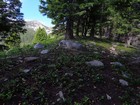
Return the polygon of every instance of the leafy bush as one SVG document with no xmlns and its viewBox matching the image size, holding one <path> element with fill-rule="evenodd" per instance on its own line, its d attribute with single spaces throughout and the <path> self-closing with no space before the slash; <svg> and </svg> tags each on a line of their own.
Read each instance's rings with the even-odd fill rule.
<svg viewBox="0 0 140 105">
<path fill-rule="evenodd" d="M 46 42 L 47 38 L 47 34 L 44 28 L 39 28 L 36 33 L 33 40 L 33 44 L 37 43 L 41 43 L 44 44 Z"/>
</svg>

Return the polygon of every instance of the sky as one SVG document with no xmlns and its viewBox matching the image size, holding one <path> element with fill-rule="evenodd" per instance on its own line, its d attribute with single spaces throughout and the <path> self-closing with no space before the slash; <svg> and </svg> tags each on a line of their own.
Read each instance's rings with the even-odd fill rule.
<svg viewBox="0 0 140 105">
<path fill-rule="evenodd" d="M 39 11 L 39 7 L 40 3 L 39 0 L 19 0 L 23 3 L 22 4 L 21 12 L 24 13 L 24 20 L 35 20 L 39 21 L 45 25 L 49 27 L 50 27 L 54 26 L 51 24 L 51 19 L 46 16 L 43 16 Z"/>
</svg>

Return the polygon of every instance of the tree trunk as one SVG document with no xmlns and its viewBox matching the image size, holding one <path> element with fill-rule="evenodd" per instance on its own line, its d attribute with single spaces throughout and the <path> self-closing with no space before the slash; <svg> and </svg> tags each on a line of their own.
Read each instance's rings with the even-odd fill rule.
<svg viewBox="0 0 140 105">
<path fill-rule="evenodd" d="M 74 39 L 73 32 L 73 19 L 72 21 L 71 17 L 68 17 L 66 23 L 66 30 L 65 39 Z"/>
<path fill-rule="evenodd" d="M 79 29 L 80 23 L 80 19 L 78 19 L 76 30 L 76 36 L 79 37 Z"/>
<path fill-rule="evenodd" d="M 121 36 L 122 35 L 118 34 L 117 39 L 118 42 L 120 42 L 120 38 Z"/>
<path fill-rule="evenodd" d="M 84 33 L 84 37 L 88 36 L 87 35 L 88 30 L 85 26 Z"/>
<path fill-rule="evenodd" d="M 102 39 L 103 33 L 103 29 L 101 25 L 100 27 L 100 39 Z"/>
<path fill-rule="evenodd" d="M 95 31 L 93 26 L 90 31 L 90 37 L 94 38 L 94 31 Z"/>
<path fill-rule="evenodd" d="M 110 26 L 108 32 L 109 30 L 109 40 L 112 40 L 113 35 L 112 34 L 112 29 L 113 29 L 112 25 Z"/>
<path fill-rule="evenodd" d="M 67 11 L 69 14 L 68 18 L 67 16 L 66 19 L 66 30 L 65 39 L 74 39 L 73 32 L 73 20 L 71 14 L 74 12 L 69 8 L 68 7 Z M 75 1 L 73 0 L 68 0 L 69 3 L 73 3 Z"/>
<path fill-rule="evenodd" d="M 82 38 L 84 35 L 84 31 L 85 27 L 82 23 Z"/>
</svg>

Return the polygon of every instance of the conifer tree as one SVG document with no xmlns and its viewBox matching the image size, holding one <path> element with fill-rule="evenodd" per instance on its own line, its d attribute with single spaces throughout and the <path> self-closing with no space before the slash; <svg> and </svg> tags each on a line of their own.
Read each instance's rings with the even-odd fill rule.
<svg viewBox="0 0 140 105">
<path fill-rule="evenodd" d="M 22 3 L 21 4 L 20 0 L 0 0 L 0 35 L 2 39 L 8 37 L 14 33 L 18 35 L 20 34 L 18 33 L 25 32 L 25 28 L 24 30 L 23 27 L 25 24 L 24 20 L 23 19 L 23 13 L 20 12 L 20 10 Z"/>
</svg>

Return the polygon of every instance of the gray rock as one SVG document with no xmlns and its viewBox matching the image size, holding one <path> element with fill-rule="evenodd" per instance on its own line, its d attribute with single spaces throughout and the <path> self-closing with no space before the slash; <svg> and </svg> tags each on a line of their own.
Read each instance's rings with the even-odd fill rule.
<svg viewBox="0 0 140 105">
<path fill-rule="evenodd" d="M 48 54 L 49 50 L 43 50 L 39 53 L 44 54 Z"/>
<path fill-rule="evenodd" d="M 72 49 L 79 50 L 83 50 L 84 46 L 83 48 L 83 45 L 77 42 L 76 42 L 69 40 L 61 40 L 59 44 L 59 48 L 60 47 L 67 49 L 71 49 L 72 51 Z"/>
<path fill-rule="evenodd" d="M 128 82 L 122 79 L 119 79 L 120 84 L 123 86 L 128 86 Z"/>
<path fill-rule="evenodd" d="M 25 62 L 29 62 L 34 61 L 39 59 L 39 57 L 25 57 L 24 60 Z"/>
<path fill-rule="evenodd" d="M 105 65 L 100 61 L 96 60 L 95 60 L 87 62 L 86 63 L 87 65 L 95 67 L 101 67 Z"/>
<path fill-rule="evenodd" d="M 115 66 L 119 66 L 122 67 L 124 65 L 119 62 L 111 62 L 110 64 Z"/>
<path fill-rule="evenodd" d="M 100 51 L 105 54 L 107 52 L 104 51 Z"/>
<path fill-rule="evenodd" d="M 122 76 L 125 78 L 129 78 L 129 75 L 127 73 L 123 72 L 122 71 Z"/>
<path fill-rule="evenodd" d="M 134 60 L 129 64 L 134 65 L 140 65 L 140 57 L 138 57 L 134 58 Z"/>
<path fill-rule="evenodd" d="M 7 81 L 8 79 L 9 78 L 5 78 L 4 81 Z"/>
<path fill-rule="evenodd" d="M 73 76 L 73 74 L 71 73 L 65 73 L 65 76 Z"/>
<path fill-rule="evenodd" d="M 97 51 L 93 52 L 95 54 L 99 54 L 99 52 L 95 52 Z"/>
<path fill-rule="evenodd" d="M 106 93 L 107 100 L 111 100 L 111 96 L 110 96 L 107 94 Z"/>
<path fill-rule="evenodd" d="M 34 45 L 34 49 L 40 49 L 44 48 L 44 45 L 39 43 L 38 43 Z"/>
<path fill-rule="evenodd" d="M 58 102 L 62 99 L 60 98 L 58 98 L 57 101 Z"/>
<path fill-rule="evenodd" d="M 110 47 L 110 53 L 115 54 L 113 55 L 118 55 L 117 51 L 116 51 L 115 47 Z"/>
<path fill-rule="evenodd" d="M 24 73 L 26 73 L 30 72 L 30 69 L 27 69 L 23 70 Z"/>
<path fill-rule="evenodd" d="M 59 100 L 56 101 L 60 101 L 60 99 L 62 99 L 64 101 L 66 101 L 66 99 L 65 99 L 62 91 L 58 91 L 60 92 L 55 95 L 58 95 L 60 98 Z"/>
</svg>

